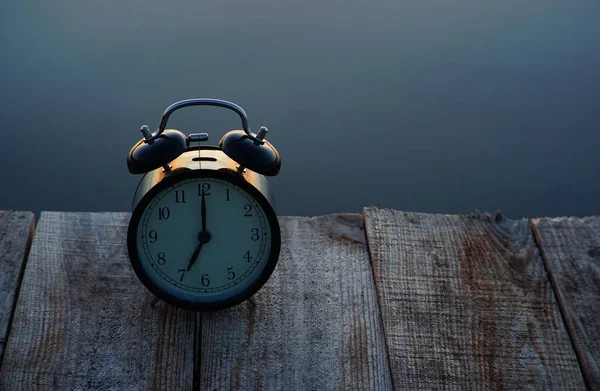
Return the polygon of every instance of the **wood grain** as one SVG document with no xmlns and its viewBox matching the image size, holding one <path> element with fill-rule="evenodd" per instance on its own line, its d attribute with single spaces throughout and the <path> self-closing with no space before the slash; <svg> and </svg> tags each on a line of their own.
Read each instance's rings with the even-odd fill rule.
<svg viewBox="0 0 600 391">
<path fill-rule="evenodd" d="M 469 216 L 432 215 L 371 208 L 366 208 L 363 212 L 390 360 L 394 389 L 435 389 L 444 388 L 467 389 L 584 389 L 583 378 L 539 254 L 527 221 L 482 221 Z"/>
<path fill-rule="evenodd" d="M 34 215 L 30 212 L 0 211 L 0 367 L 1 367 L 5 344 L 7 339 L 11 321 L 21 280 L 23 268 L 25 264 L 27 255 L 29 251 L 34 230 Z"/>
<path fill-rule="evenodd" d="M 385 349 L 380 316 L 360 215 L 330 215 L 316 218 L 298 217 L 280 217 L 282 232 L 282 249 L 277 268 L 269 281 L 256 296 L 258 303 L 256 308 L 248 303 L 220 312 L 203 314 L 200 369 L 202 389 L 211 390 L 219 389 L 274 390 L 391 389 L 391 381 Z"/>
<path fill-rule="evenodd" d="M 134 390 L 163 389 L 191 389 L 194 369 L 194 314 L 178 310 L 161 303 L 154 309 L 149 306 L 152 297 L 141 284 L 131 269 L 126 252 L 126 231 L 129 213 L 61 213 L 43 212 L 34 239 L 26 269 L 0 376 L 0 390 L 20 389 L 35 390 L 113 389 Z"/>
<path fill-rule="evenodd" d="M 533 219 L 532 226 L 552 281 L 585 377 L 589 389 L 600 390 L 600 217 L 570 218 L 551 218 Z"/>
</svg>

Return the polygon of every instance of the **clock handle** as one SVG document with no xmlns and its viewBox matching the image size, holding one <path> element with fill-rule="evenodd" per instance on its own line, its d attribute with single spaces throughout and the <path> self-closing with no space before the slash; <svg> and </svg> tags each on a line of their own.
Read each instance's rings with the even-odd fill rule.
<svg viewBox="0 0 600 391">
<path fill-rule="evenodd" d="M 161 135 L 165 129 L 169 116 L 174 112 L 179 109 L 190 106 L 198 106 L 202 105 L 223 107 L 231 110 L 237 113 L 241 119 L 244 131 L 251 140 L 259 145 L 265 144 L 263 143 L 265 142 L 251 131 L 247 115 L 241 107 L 234 103 L 227 101 L 218 99 L 206 98 L 199 98 L 195 99 L 189 99 L 180 101 L 172 104 L 165 110 L 162 116 L 159 128 L 154 134 L 148 134 L 145 138 L 146 143 L 149 143 L 153 141 Z"/>
</svg>

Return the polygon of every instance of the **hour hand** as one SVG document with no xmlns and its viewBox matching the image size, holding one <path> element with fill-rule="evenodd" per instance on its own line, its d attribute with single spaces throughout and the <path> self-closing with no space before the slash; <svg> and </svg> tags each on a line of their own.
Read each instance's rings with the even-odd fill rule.
<svg viewBox="0 0 600 391">
<path fill-rule="evenodd" d="M 191 268 L 196 261 L 198 257 L 202 247 L 204 243 L 202 242 L 200 242 L 192 255 L 192 256 L 188 265 L 187 270 L 188 271 L 190 271 Z"/>
<path fill-rule="evenodd" d="M 208 243 L 210 240 L 210 234 L 207 232 L 201 232 L 198 236 L 199 243 L 192 256 L 188 265 L 187 271 L 190 271 L 191 268 L 194 264 L 199 256 L 199 254 L 204 244 Z"/>
</svg>

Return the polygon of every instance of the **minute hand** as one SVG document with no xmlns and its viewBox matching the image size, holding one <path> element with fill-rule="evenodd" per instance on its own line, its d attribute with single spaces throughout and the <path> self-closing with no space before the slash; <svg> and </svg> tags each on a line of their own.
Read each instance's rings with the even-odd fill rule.
<svg viewBox="0 0 600 391">
<path fill-rule="evenodd" d="M 202 228 L 202 232 L 206 232 L 206 209 L 205 196 L 204 191 L 202 191 L 201 210 L 201 216 Z"/>
<path fill-rule="evenodd" d="M 205 196 L 204 191 L 202 191 L 201 212 L 202 232 L 199 233 L 198 237 L 199 243 L 192 256 L 188 265 L 187 271 L 189 271 L 193 265 L 196 261 L 203 246 L 203 244 L 207 243 L 210 239 L 210 235 L 206 230 L 206 211 Z"/>
</svg>

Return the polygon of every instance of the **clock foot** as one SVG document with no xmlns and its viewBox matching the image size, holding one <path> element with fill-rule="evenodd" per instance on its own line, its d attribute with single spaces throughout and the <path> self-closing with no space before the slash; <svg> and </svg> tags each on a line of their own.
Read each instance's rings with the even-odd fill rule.
<svg viewBox="0 0 600 391">
<path fill-rule="evenodd" d="M 248 300 L 252 305 L 255 309 L 258 305 L 258 303 L 255 297 L 253 296 L 251 296 Z"/>
<path fill-rule="evenodd" d="M 154 298 L 150 304 L 150 307 L 155 308 L 158 303 L 161 300 L 157 297 L 154 297 Z"/>
</svg>

